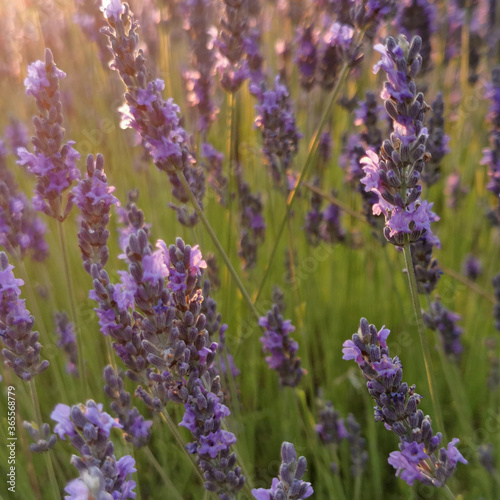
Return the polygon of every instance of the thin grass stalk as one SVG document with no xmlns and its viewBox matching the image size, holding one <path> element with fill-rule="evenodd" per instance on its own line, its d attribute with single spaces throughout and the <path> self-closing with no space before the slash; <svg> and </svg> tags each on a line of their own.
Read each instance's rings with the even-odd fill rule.
<svg viewBox="0 0 500 500">
<path fill-rule="evenodd" d="M 179 170 L 177 173 L 178 177 L 186 192 L 194 208 L 210 236 L 213 242 L 224 262 L 229 272 L 233 278 L 243 297 L 251 311 L 258 320 L 260 316 L 246 289 L 231 262 L 227 254 L 224 250 L 216 234 L 198 203 L 190 188 L 186 178 L 183 172 Z"/>
<path fill-rule="evenodd" d="M 329 118 L 333 105 L 337 98 L 349 71 L 349 63 L 345 62 L 341 70 L 336 84 L 330 95 L 330 98 L 321 118 L 319 125 L 310 142 L 307 156 L 302 169 L 298 176 L 296 184 L 288 196 L 286 212 L 280 225 L 273 249 L 263 278 L 254 302 L 256 303 L 259 299 L 263 290 L 273 264 L 281 238 L 283 234 L 287 221 L 291 213 L 294 200 L 299 189 L 307 175 L 310 168 L 313 163 L 313 158 L 318 146 L 321 133 Z M 362 36 L 360 37 L 357 43 L 361 40 Z"/>
<path fill-rule="evenodd" d="M 59 487 L 56 479 L 51 457 L 51 453 L 49 449 L 49 451 L 43 453 L 44 458 L 51 486 L 51 493 L 54 499 L 58 500 L 60 497 Z M 41 415 L 40 405 L 35 382 L 34 377 L 29 381 L 30 393 L 31 397 L 33 406 L 35 412 L 37 428 L 41 431 L 43 422 Z"/>
<path fill-rule="evenodd" d="M 76 307 L 74 297 L 74 290 L 70 270 L 64 231 L 61 223 L 57 222 L 57 227 L 61 251 L 62 250 L 65 279 L 69 297 L 71 318 L 77 332 L 78 356 L 78 367 L 80 376 L 82 383 L 82 388 L 84 393 L 88 392 L 88 388 L 89 388 L 87 376 L 85 369 L 82 331 L 78 327 Z"/>
<path fill-rule="evenodd" d="M 420 301 L 418 294 L 415 273 L 411 256 L 411 250 L 407 235 L 405 235 L 405 243 L 403 247 L 403 251 L 408 277 L 409 286 L 412 303 L 416 318 L 418 332 L 422 350 L 428 386 L 430 393 L 437 426 L 445 431 L 441 410 L 437 396 L 436 389 L 433 380 L 433 373 L 434 373 L 429 345 L 425 330 L 421 308 Z"/>
<path fill-rule="evenodd" d="M 154 455 L 148 445 L 142 447 L 147 458 L 153 467 L 159 475 L 167 488 L 168 488 L 169 494 L 173 500 L 183 500 L 183 498 L 174 485 L 159 463 Z"/>
</svg>

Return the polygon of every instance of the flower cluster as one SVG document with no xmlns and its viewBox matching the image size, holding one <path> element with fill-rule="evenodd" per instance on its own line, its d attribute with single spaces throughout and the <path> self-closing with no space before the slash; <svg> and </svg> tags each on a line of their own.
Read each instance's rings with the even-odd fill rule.
<svg viewBox="0 0 500 500">
<path fill-rule="evenodd" d="M 66 366 L 66 371 L 74 376 L 78 376 L 78 370 L 77 366 L 78 362 L 78 350 L 74 325 L 69 319 L 65 312 L 55 313 L 56 334 L 58 341 L 58 345 L 65 353 L 68 359 Z"/>
<path fill-rule="evenodd" d="M 343 241 L 345 237 L 345 230 L 341 224 L 341 212 L 338 206 L 332 203 L 328 204 L 324 210 L 321 210 L 323 199 L 318 193 L 313 191 L 311 195 L 311 207 L 306 214 L 304 226 L 307 240 L 311 245 L 316 246 L 322 241 L 329 243 L 333 243 Z M 313 182 L 313 186 L 319 186 L 319 178 L 316 177 Z M 332 189 L 332 195 L 335 196 L 337 194 Z"/>
<path fill-rule="evenodd" d="M 430 295 L 434 290 L 442 274 L 437 259 L 433 258 L 432 253 L 434 246 L 433 241 L 427 239 L 425 235 L 410 245 L 412 261 L 415 273 L 418 293 Z"/>
<path fill-rule="evenodd" d="M 34 319 L 26 308 L 24 299 L 20 299 L 21 291 L 19 287 L 25 284 L 23 280 L 15 278 L 13 271 L 14 266 L 9 264 L 8 257 L 4 252 L 0 252 L 0 339 L 4 347 L 2 351 L 5 366 L 11 368 L 17 376 L 23 380 L 28 381 L 38 374 L 42 373 L 49 365 L 49 361 L 40 359 L 41 344 L 39 342 L 39 333 L 32 330 L 34 323 Z"/>
<path fill-rule="evenodd" d="M 210 18 L 211 2 L 207 0 L 189 0 L 181 4 L 184 11 L 184 27 L 189 35 L 191 47 L 191 57 L 193 69 L 184 72 L 183 77 L 187 86 L 189 104 L 198 111 L 198 130 L 206 132 L 215 120 L 219 110 L 213 101 L 215 64 L 214 35 L 208 23 Z"/>
<path fill-rule="evenodd" d="M 293 444 L 288 442 L 283 442 L 281 450 L 281 455 L 282 461 L 279 473 L 278 478 L 273 478 L 271 488 L 269 489 L 260 488 L 252 490 L 252 494 L 256 500 L 279 500 L 283 499 L 296 500 L 300 500 L 310 497 L 314 492 L 311 483 L 301 480 L 307 468 L 307 460 L 302 456 L 297 459 L 297 455 Z"/>
<path fill-rule="evenodd" d="M 434 238 L 429 225 L 438 218 L 431 210 L 433 204 L 420 200 L 421 187 L 419 180 L 428 155 L 426 151 L 427 129 L 423 126 L 424 114 L 428 107 L 422 93 L 418 93 L 413 79 L 421 67 L 422 59 L 419 53 L 422 43 L 420 37 L 414 37 L 410 45 L 402 35 L 397 41 L 388 36 L 385 46 L 379 44 L 374 47 L 382 54 L 382 59 L 375 67 L 376 72 L 381 66 L 387 74 L 388 80 L 381 95 L 385 102 L 386 111 L 393 120 L 394 131 L 388 140 L 383 141 L 379 156 L 369 149 L 366 157 L 362 159 L 365 176 L 361 181 L 365 186 L 365 190 L 375 192 L 380 199 L 373 207 L 373 214 L 384 214 L 386 219 L 384 234 L 388 241 L 399 246 L 415 241 L 425 234 L 428 239 Z"/>
<path fill-rule="evenodd" d="M 462 272 L 465 276 L 473 281 L 477 280 L 479 276 L 483 274 L 483 266 L 480 259 L 469 253 L 464 259 L 462 265 Z"/>
<path fill-rule="evenodd" d="M 223 166 L 224 155 L 216 150 L 210 143 L 202 143 L 202 158 L 201 163 L 207 173 L 207 181 L 214 191 L 220 204 L 226 205 L 228 196 L 228 178 L 224 175 Z"/>
<path fill-rule="evenodd" d="M 278 75 L 274 83 L 274 89 L 267 89 L 263 81 L 260 88 L 253 86 L 252 91 L 259 101 L 255 106 L 256 113 L 255 126 L 260 130 L 263 142 L 263 152 L 268 162 L 274 181 L 278 184 L 285 184 L 287 171 L 291 167 L 292 161 L 298 150 L 298 142 L 301 136 L 296 126 L 294 112 L 288 89 L 280 80 Z"/>
<path fill-rule="evenodd" d="M 310 91 L 313 87 L 315 83 L 315 77 L 317 62 L 317 34 L 314 30 L 314 26 L 310 25 L 305 27 L 299 28 L 296 39 L 297 48 L 295 56 L 295 62 L 298 66 L 300 78 L 300 84 L 306 91 Z"/>
<path fill-rule="evenodd" d="M 236 168 L 237 185 L 240 215 L 240 237 L 238 254 L 242 261 L 245 269 L 251 269 L 256 265 L 259 245 L 263 243 L 265 238 L 266 224 L 263 215 L 263 205 L 260 197 L 260 193 L 253 194 L 249 185 L 243 179 L 241 165 Z"/>
<path fill-rule="evenodd" d="M 346 420 L 339 417 L 339 412 L 335 410 L 330 400 L 323 403 L 323 408 L 319 411 L 318 418 L 319 422 L 316 426 L 316 431 L 323 444 L 338 447 L 344 439 L 348 441 L 350 446 L 351 469 L 354 476 L 360 475 L 365 470 L 368 459 L 368 454 L 365 448 L 366 441 L 361 435 L 361 427 L 357 422 L 351 413 Z M 338 463 L 332 462 L 330 468 L 334 473 L 338 473 Z"/>
<path fill-rule="evenodd" d="M 135 471 L 135 459 L 128 455 L 124 456 L 117 460 L 114 454 L 114 447 L 110 437 L 112 427 L 122 428 L 110 415 L 103 411 L 103 405 L 88 399 L 86 404 L 80 404 L 70 407 L 63 404 L 57 404 L 50 417 L 57 423 L 54 428 L 54 432 L 64 441 L 67 437 L 80 456 L 73 455 L 70 462 L 78 469 L 80 477 L 69 482 L 64 490 L 71 496 L 65 498 L 73 499 L 82 498 L 96 498 L 105 500 L 135 498 L 134 490 L 136 483 L 130 478 Z"/>
<path fill-rule="evenodd" d="M 230 0 L 224 0 L 224 15 L 220 22 L 221 29 L 216 44 L 219 51 L 219 59 L 217 63 L 217 70 L 221 78 L 220 82 L 223 89 L 230 93 L 235 93 L 249 76 L 248 64 L 246 59 L 245 40 L 248 35 L 249 2 L 238 0 L 234 1 Z"/>
<path fill-rule="evenodd" d="M 36 214 L 30 201 L 20 190 L 7 166 L 6 150 L 4 142 L 0 140 L 0 244 L 10 253 L 22 258 L 28 253 L 35 261 L 43 261 L 48 255 L 48 247 L 45 237 L 46 227 L 44 223 Z"/>
<path fill-rule="evenodd" d="M 397 3 L 397 11 L 394 23 L 397 32 L 403 33 L 406 37 L 411 38 L 415 36 L 419 36 L 423 42 L 421 50 L 422 60 L 422 73 L 425 73 L 431 69 L 431 63 L 432 59 L 431 54 L 432 49 L 431 42 L 431 36 L 436 30 L 437 7 L 430 0 L 404 0 Z"/>
<path fill-rule="evenodd" d="M 171 98 L 166 101 L 161 97 L 165 86 L 164 81 L 160 79 L 149 80 L 144 56 L 142 50 L 138 49 L 139 39 L 137 34 L 138 24 L 127 4 L 112 3 L 104 9 L 104 15 L 109 25 L 103 30 L 109 38 L 113 59 L 110 67 L 118 72 L 127 88 L 125 95 L 125 103 L 120 109 L 122 116 L 121 127 L 134 129 L 141 137 L 143 145 L 150 155 L 158 169 L 167 173 L 172 187 L 172 195 L 184 205 L 179 206 L 168 204 L 177 211 L 179 222 L 190 227 L 197 223 L 198 218 L 195 212 L 189 212 L 185 204 L 189 201 L 189 197 L 181 183 L 178 175 L 183 175 L 200 206 L 205 193 L 205 176 L 202 168 L 197 166 L 195 158 L 190 148 L 188 135 L 180 123 L 180 109 Z"/>
<path fill-rule="evenodd" d="M 81 180 L 73 190 L 74 202 L 81 212 L 82 216 L 78 238 L 85 270 L 90 273 L 91 264 L 98 264 L 103 267 L 107 262 L 109 255 L 107 244 L 109 233 L 107 226 L 109 222 L 111 205 L 118 204 L 117 198 L 112 194 L 116 188 L 109 186 L 104 171 L 104 160 L 102 155 L 98 154 L 95 159 L 90 154 L 87 159 L 87 177 Z"/>
<path fill-rule="evenodd" d="M 439 332 L 442 342 L 445 354 L 458 360 L 463 350 L 463 347 L 460 341 L 464 330 L 456 324 L 461 318 L 459 314 L 449 311 L 441 302 L 437 296 L 436 300 L 430 303 L 428 311 L 423 313 L 424 325 L 431 330 Z"/>
<path fill-rule="evenodd" d="M 35 453 L 43 453 L 53 448 L 57 441 L 57 436 L 51 432 L 50 425 L 44 422 L 40 427 L 32 422 L 24 421 L 23 426 L 27 431 L 33 441 L 30 445 L 30 450 Z"/>
<path fill-rule="evenodd" d="M 63 195 L 70 187 L 72 182 L 80 178 L 80 173 L 75 163 L 81 157 L 73 147 L 74 141 L 69 141 L 63 145 L 64 134 L 61 98 L 58 81 L 66 76 L 54 63 L 52 52 L 46 48 L 45 55 L 45 61 L 36 61 L 28 66 L 28 76 L 25 80 L 26 94 L 31 95 L 35 98 L 39 114 L 33 118 L 36 134 L 32 139 L 34 153 L 28 152 L 26 148 L 21 147 L 16 151 L 19 158 L 17 163 L 27 167 L 29 171 L 35 175 L 37 180 L 33 202 L 35 208 L 62 222 L 68 215 L 72 207 L 72 198 L 71 193 L 67 198 L 65 207 L 63 201 Z"/>
<path fill-rule="evenodd" d="M 186 446 L 190 453 L 198 453 L 198 462 L 206 480 L 205 485 L 206 490 L 217 492 L 222 500 L 232 499 L 236 493 L 242 488 L 245 482 L 245 478 L 241 473 L 241 468 L 236 465 L 236 455 L 231 450 L 231 445 L 236 444 L 236 438 L 233 433 L 221 428 L 224 418 L 230 414 L 229 409 L 221 403 L 220 384 L 217 376 L 212 381 L 210 390 L 206 389 L 201 379 L 195 379 L 185 406 L 185 413 L 183 419 L 179 425 L 185 427 L 190 430 L 195 440 Z"/>
<path fill-rule="evenodd" d="M 343 344 L 343 359 L 356 361 L 366 379 L 368 391 L 377 404 L 375 408 L 375 420 L 384 422 L 386 429 L 393 431 L 400 439 L 399 451 L 391 453 L 388 461 L 397 470 L 396 475 L 412 485 L 416 479 L 424 484 L 440 487 L 453 475 L 458 462 L 467 463 L 456 447 L 459 439 L 454 439 L 445 447 L 439 448 L 442 437 L 441 433 L 433 434 L 430 416 L 424 416 L 422 411 L 417 409 L 422 397 L 415 392 L 416 387 L 402 381 L 403 374 L 401 362 L 398 357 L 391 358 L 387 342 L 390 331 L 383 326 L 378 332 L 374 325 L 369 325 L 366 319 L 362 317 L 358 332 Z"/>
<path fill-rule="evenodd" d="M 444 157 L 449 151 L 448 142 L 449 144 L 449 136 L 445 134 L 444 127 L 444 104 L 441 91 L 432 103 L 431 108 L 433 112 L 429 121 L 429 135 L 426 146 L 427 150 L 431 156 L 429 161 L 425 165 L 422 174 L 422 179 L 428 187 L 434 184 L 440 179 L 441 171 L 441 163 Z"/>
<path fill-rule="evenodd" d="M 264 329 L 264 335 L 260 338 L 264 352 L 269 352 L 270 356 L 266 357 L 266 361 L 271 369 L 276 370 L 279 375 L 281 386 L 297 387 L 302 377 L 306 372 L 301 366 L 301 362 L 300 358 L 296 356 L 299 347 L 297 342 L 289 336 L 295 329 L 290 320 L 284 320 L 278 306 L 274 305 L 272 309 L 264 316 L 259 319 L 259 325 Z"/>
<path fill-rule="evenodd" d="M 28 129 L 22 121 L 17 119 L 13 117 L 10 117 L 9 124 L 5 128 L 5 137 L 8 142 L 10 146 L 10 150 L 14 155 L 20 147 L 27 147 L 29 139 Z"/>
<path fill-rule="evenodd" d="M 492 71 L 492 79 L 491 83 L 487 84 L 485 96 L 490 99 L 491 103 L 488 118 L 492 126 L 490 134 L 490 147 L 483 150 L 484 155 L 481 164 L 487 165 L 489 180 L 487 188 L 496 198 L 500 198 L 500 66 Z M 497 201 L 496 205 L 488 214 L 491 223 L 496 226 L 500 226 L 500 201 Z"/>
<path fill-rule="evenodd" d="M 123 376 L 123 372 L 116 373 L 112 367 L 109 365 L 104 368 L 104 379 L 106 384 L 104 388 L 105 393 L 112 401 L 111 408 L 118 419 L 124 433 L 125 439 L 136 447 L 141 447 L 147 445 L 152 434 L 150 429 L 153 423 L 151 420 L 145 420 L 136 407 L 132 407 L 131 402 L 131 394 L 124 389 Z"/>
</svg>

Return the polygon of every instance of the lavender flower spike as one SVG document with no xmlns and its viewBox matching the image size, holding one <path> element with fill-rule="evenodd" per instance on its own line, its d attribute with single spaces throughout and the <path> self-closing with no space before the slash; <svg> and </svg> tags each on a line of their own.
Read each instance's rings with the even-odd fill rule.
<svg viewBox="0 0 500 500">
<path fill-rule="evenodd" d="M 65 312 L 55 313 L 56 332 L 58 339 L 58 345 L 65 353 L 68 359 L 66 367 L 67 372 L 74 376 L 78 376 L 78 370 L 77 366 L 78 362 L 78 350 L 74 325 L 69 319 Z"/>
<path fill-rule="evenodd" d="M 279 374 L 281 386 L 297 387 L 302 377 L 306 372 L 301 366 L 301 360 L 296 355 L 299 347 L 297 342 L 289 336 L 295 329 L 290 320 L 284 321 L 278 306 L 274 305 L 272 309 L 264 316 L 259 319 L 259 324 L 264 330 L 264 335 L 260 338 L 264 352 L 268 351 L 271 355 L 266 357 L 266 361 L 271 369 L 276 370 Z"/>
<path fill-rule="evenodd" d="M 79 470 L 80 477 L 69 482 L 65 489 L 69 495 L 64 499 L 77 500 L 83 498 L 93 498 L 105 500 L 136 498 L 136 494 L 133 490 L 137 484 L 131 478 L 132 473 L 136 472 L 134 459 L 128 455 L 124 456 L 117 460 L 114 454 L 114 447 L 110 437 L 112 427 L 122 427 L 109 415 L 103 411 L 103 405 L 90 400 L 85 405 L 79 404 L 71 407 L 58 403 L 50 417 L 57 422 L 54 430 L 63 441 L 68 437 L 72 445 L 78 452 L 80 456 L 73 455 L 70 462 Z"/>
<path fill-rule="evenodd" d="M 117 198 L 112 194 L 116 188 L 108 185 L 106 176 L 103 169 L 104 165 L 103 155 L 98 154 L 94 160 L 93 154 L 87 157 L 87 177 L 79 182 L 73 190 L 75 203 L 82 213 L 82 217 L 78 238 L 85 269 L 89 274 L 92 264 L 99 264 L 102 268 L 106 264 L 109 254 L 107 243 L 109 236 L 107 226 L 109 222 L 111 205 L 118 204 Z"/>
<path fill-rule="evenodd" d="M 24 299 L 20 299 L 21 291 L 19 287 L 24 284 L 23 280 L 16 279 L 12 271 L 14 266 L 10 265 L 7 255 L 0 251 L 0 340 L 5 347 L 2 351 L 5 366 L 12 368 L 15 374 L 23 380 L 28 381 L 38 374 L 42 373 L 49 365 L 48 360 L 40 361 L 40 355 L 41 345 L 38 341 L 39 333 L 32 330 L 34 323 L 34 319 L 26 308 Z"/>
<path fill-rule="evenodd" d="M 138 24 L 128 5 L 114 0 L 102 7 L 109 26 L 102 29 L 109 39 L 113 60 L 110 67 L 118 72 L 126 88 L 125 103 L 120 109 L 122 116 L 121 128 L 131 128 L 140 135 L 144 147 L 151 157 L 158 169 L 167 173 L 172 187 L 172 193 L 183 205 L 179 207 L 171 204 L 169 205 L 177 211 L 178 221 L 187 226 L 194 226 L 198 220 L 196 212 L 189 212 L 185 205 L 190 199 L 179 179 L 178 172 L 183 172 L 192 192 L 201 206 L 205 191 L 205 176 L 202 168 L 196 165 L 196 160 L 190 146 L 190 141 L 187 133 L 181 125 L 179 114 L 180 109 L 171 98 L 165 101 L 161 95 L 166 85 L 162 79 L 149 79 L 144 55 L 142 50 L 138 48 L 139 38 L 137 34 Z"/>
<path fill-rule="evenodd" d="M 273 478 L 271 488 L 267 489 L 261 488 L 252 490 L 252 494 L 256 500 L 300 500 L 310 497 L 314 492 L 311 484 L 301 480 L 306 470 L 307 464 L 305 457 L 302 456 L 297 459 L 297 455 L 293 444 L 288 442 L 283 442 L 281 450 L 282 463 L 280 467 L 278 478 Z"/>
<path fill-rule="evenodd" d="M 391 452 L 388 462 L 397 470 L 396 475 L 411 485 L 416 481 L 441 488 L 453 474 L 459 462 L 468 463 L 455 446 L 460 441 L 455 438 L 445 447 L 439 448 L 442 437 L 441 433 L 433 434 L 430 417 L 416 409 L 422 397 L 415 392 L 415 385 L 409 387 L 407 383 L 402 381 L 403 374 L 401 362 L 398 357 L 391 358 L 387 342 L 390 331 L 383 326 L 378 332 L 374 325 L 369 325 L 366 319 L 362 317 L 358 331 L 343 344 L 343 359 L 356 361 L 366 379 L 368 391 L 377 404 L 375 408 L 375 420 L 384 422 L 386 429 L 391 430 L 400 438 L 399 451 Z"/>
<path fill-rule="evenodd" d="M 33 118 L 36 134 L 32 139 L 35 153 L 29 153 L 26 148 L 20 148 L 16 151 L 19 158 L 17 163 L 27 167 L 29 171 L 35 175 L 37 180 L 33 202 L 35 208 L 62 222 L 68 215 L 72 207 L 72 194 L 68 195 L 64 206 L 64 195 L 70 187 L 72 182 L 80 178 L 80 173 L 75 162 L 80 159 L 80 155 L 73 147 L 75 141 L 69 141 L 63 145 L 64 134 L 61 98 L 59 90 L 59 80 L 65 77 L 65 73 L 56 67 L 50 49 L 45 50 L 45 61 L 37 61 L 28 66 L 28 76 L 25 81 L 26 93 L 35 98 L 39 114 Z"/>
<path fill-rule="evenodd" d="M 379 44 L 374 47 L 382 55 L 382 59 L 375 67 L 375 72 L 383 67 L 388 79 L 381 94 L 385 102 L 386 111 L 393 120 L 394 131 L 388 140 L 383 141 L 379 157 L 375 152 L 367 150 L 367 156 L 361 160 L 365 176 L 361 181 L 365 186 L 365 191 L 371 191 L 378 195 L 379 200 L 373 207 L 373 214 L 384 214 L 386 221 L 384 232 L 386 239 L 394 245 L 402 246 L 406 242 L 414 242 L 426 233 L 428 239 L 438 240 L 432 235 L 430 223 L 439 219 L 431 210 L 433 204 L 420 200 L 421 188 L 419 181 L 425 162 L 429 160 L 429 155 L 426 151 L 427 130 L 423 125 L 424 115 L 428 108 L 422 93 L 418 93 L 413 79 L 418 73 L 422 64 L 422 58 L 419 53 L 423 42 L 417 35 L 409 44 L 404 36 L 400 36 L 397 43 L 393 37 L 388 37 L 385 46 Z"/>
</svg>

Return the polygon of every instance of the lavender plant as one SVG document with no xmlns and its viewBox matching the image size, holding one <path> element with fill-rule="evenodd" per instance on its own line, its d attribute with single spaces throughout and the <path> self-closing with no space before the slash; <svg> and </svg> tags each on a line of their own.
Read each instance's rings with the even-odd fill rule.
<svg viewBox="0 0 500 500">
<path fill-rule="evenodd" d="M 375 420 L 384 422 L 385 428 L 392 431 L 400 438 L 399 451 L 391 452 L 388 461 L 396 470 L 396 475 L 412 486 L 415 480 L 437 487 L 443 487 L 448 479 L 452 476 L 459 462 L 468 463 L 455 446 L 460 441 L 455 438 L 445 447 L 439 448 L 442 438 L 442 433 L 433 434 L 431 419 L 418 409 L 421 398 L 416 392 L 416 385 L 409 386 L 403 379 L 402 365 L 398 357 L 390 357 L 387 341 L 390 331 L 383 326 L 378 332 L 375 326 L 368 323 L 366 319 L 362 317 L 358 331 L 343 344 L 343 359 L 356 361 L 367 381 L 368 391 L 377 404 L 375 408 Z"/>
<path fill-rule="evenodd" d="M 14 266 L 10 264 L 6 252 L 0 252 L 0 339 L 3 345 L 2 354 L 5 366 L 11 369 L 21 380 L 28 381 L 48 368 L 49 362 L 40 358 L 41 346 L 39 342 L 39 333 L 32 330 L 34 323 L 34 318 L 26 308 L 25 300 L 20 298 L 21 292 L 20 286 L 24 284 L 23 280 L 16 278 L 13 272 Z"/>
<path fill-rule="evenodd" d="M 266 361 L 271 369 L 275 370 L 279 373 L 280 384 L 283 386 L 296 387 L 299 383 L 302 377 L 306 372 L 301 366 L 301 360 L 296 355 L 298 351 L 298 343 L 289 336 L 295 329 L 290 320 L 284 320 L 278 306 L 274 305 L 272 309 L 264 316 L 259 319 L 259 325 L 264 329 L 264 335 L 260 338 L 264 352 L 269 352 L 270 356 L 266 357 Z"/>
<path fill-rule="evenodd" d="M 126 498 L 135 498 L 135 481 L 131 479 L 133 473 L 136 472 L 135 461 L 130 455 L 126 455 L 117 460 L 114 454 L 114 446 L 110 438 L 111 428 L 122 426 L 103 410 L 103 404 L 97 404 L 92 400 L 88 400 L 86 404 L 78 404 L 71 407 L 58 403 L 50 417 L 57 423 L 54 430 L 62 440 L 68 439 L 79 455 L 72 455 L 71 462 L 78 470 L 79 478 L 70 481 L 64 489 L 70 496 L 65 498 L 73 499 L 91 497 L 102 499 Z"/>
<path fill-rule="evenodd" d="M 75 163 L 81 157 L 73 147 L 75 141 L 69 141 L 63 144 L 65 130 L 62 126 L 63 119 L 61 97 L 58 81 L 67 75 L 55 65 L 52 52 L 46 48 L 44 61 L 37 61 L 28 67 L 28 76 L 24 82 L 27 95 L 32 95 L 35 99 L 38 111 L 38 115 L 33 118 L 36 134 L 32 139 L 35 153 L 30 153 L 27 149 L 22 147 L 17 150 L 18 164 L 27 167 L 37 180 L 33 202 L 34 208 L 61 222 L 69 215 L 73 204 L 71 193 L 67 193 L 72 183 L 80 178 L 80 173 Z"/>
<path fill-rule="evenodd" d="M 283 442 L 281 450 L 281 455 L 282 461 L 279 473 L 278 478 L 273 478 L 271 488 L 269 489 L 260 488 L 252 490 L 253 497 L 257 500 L 300 500 L 310 497 L 314 492 L 311 484 L 302 480 L 307 467 L 307 460 L 302 456 L 297 459 L 297 455 L 293 444 L 288 442 Z"/>
<path fill-rule="evenodd" d="M 4 142 L 0 140 L 0 243 L 13 257 L 22 258 L 29 254 L 35 261 L 43 261 L 48 257 L 49 249 L 45 237 L 46 225 L 36 214 L 30 201 L 20 189 L 7 165 L 7 153 Z M 11 140 L 13 145 L 17 144 L 14 136 Z"/>
<path fill-rule="evenodd" d="M 138 49 L 139 39 L 137 33 L 138 25 L 128 5 L 116 1 L 108 3 L 104 6 L 104 15 L 108 23 L 103 32 L 108 36 L 113 57 L 111 68 L 117 71 L 126 87 L 125 103 L 120 109 L 122 117 L 121 127 L 131 128 L 139 134 L 145 147 L 158 169 L 167 173 L 172 187 L 172 195 L 185 205 L 189 197 L 179 178 L 179 175 L 185 178 L 191 191 L 201 206 L 205 191 L 205 178 L 203 170 L 196 166 L 195 157 L 190 147 L 189 137 L 180 122 L 179 114 L 180 109 L 171 99 L 163 100 L 162 93 L 165 87 L 164 81 L 160 79 L 149 80 L 142 49 Z M 179 221 L 186 226 L 194 226 L 199 218 L 196 212 L 191 212 L 184 206 L 169 205 L 177 211 Z"/>
</svg>

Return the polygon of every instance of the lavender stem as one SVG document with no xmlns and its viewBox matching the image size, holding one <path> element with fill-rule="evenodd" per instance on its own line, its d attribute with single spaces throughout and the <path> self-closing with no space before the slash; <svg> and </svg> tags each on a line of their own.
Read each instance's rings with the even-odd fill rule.
<svg viewBox="0 0 500 500">
<path fill-rule="evenodd" d="M 403 251 L 408 277 L 411 298 L 417 322 L 417 328 L 419 335 L 424 361 L 428 385 L 434 409 L 434 414 L 436 418 L 437 426 L 444 430 L 442 415 L 440 406 L 436 396 L 436 392 L 433 384 L 432 377 L 433 370 L 430 350 L 425 332 L 419 296 L 418 295 L 416 279 L 411 254 L 411 250 L 408 236 L 406 233 L 405 238 L 405 242 L 403 246 Z"/>
<path fill-rule="evenodd" d="M 265 284 L 270 273 L 277 251 L 278 246 L 284 231 L 288 219 L 292 210 L 292 204 L 299 189 L 308 172 L 310 167 L 313 163 L 313 158 L 318 146 L 321 133 L 327 122 L 333 105 L 337 98 L 341 88 L 348 73 L 349 67 L 349 63 L 345 62 L 340 72 L 337 82 L 330 95 L 329 101 L 324 111 L 317 129 L 310 142 L 307 156 L 302 169 L 298 176 L 296 185 L 290 192 L 287 201 L 287 208 L 276 237 L 275 242 L 266 270 L 255 299 L 255 303 L 259 300 Z M 364 35 L 364 31 L 361 31 L 357 43 L 359 43 Z"/>
<path fill-rule="evenodd" d="M 225 264 L 236 283 L 244 299 L 247 303 L 251 311 L 258 320 L 260 316 L 246 289 L 234 268 L 228 256 L 224 250 L 214 231 L 190 188 L 187 180 L 182 171 L 178 169 L 177 173 L 178 177 L 194 208 L 210 236 L 213 242 L 220 254 Z"/>
<path fill-rule="evenodd" d="M 74 294 L 73 285 L 71 277 L 68 259 L 66 243 L 62 224 L 58 222 L 57 225 L 58 234 L 60 242 L 60 246 L 63 256 L 64 271 L 67 289 L 69 295 L 71 319 L 76 328 L 77 322 L 77 317 L 76 308 L 74 300 Z M 83 390 L 85 391 L 89 388 L 87 377 L 84 366 L 84 355 L 82 337 L 82 332 L 77 328 L 77 341 L 79 354 L 78 357 L 78 368 L 82 383 Z"/>
<path fill-rule="evenodd" d="M 29 380 L 30 393 L 35 413 L 37 427 L 41 430 L 42 429 L 43 421 L 41 415 L 40 405 L 34 377 Z M 50 450 L 45 453 L 43 453 L 45 462 L 49 477 L 50 482 L 52 486 L 52 494 L 55 500 L 59 500 L 59 487 L 56 479 L 51 457 Z"/>
<path fill-rule="evenodd" d="M 173 500 L 183 500 L 183 498 L 177 490 L 174 485 L 170 480 L 168 476 L 164 470 L 158 462 L 156 458 L 149 448 L 149 444 L 143 447 L 143 448 L 147 457 L 151 464 L 160 476 L 167 487 L 170 495 L 171 495 Z"/>
</svg>

